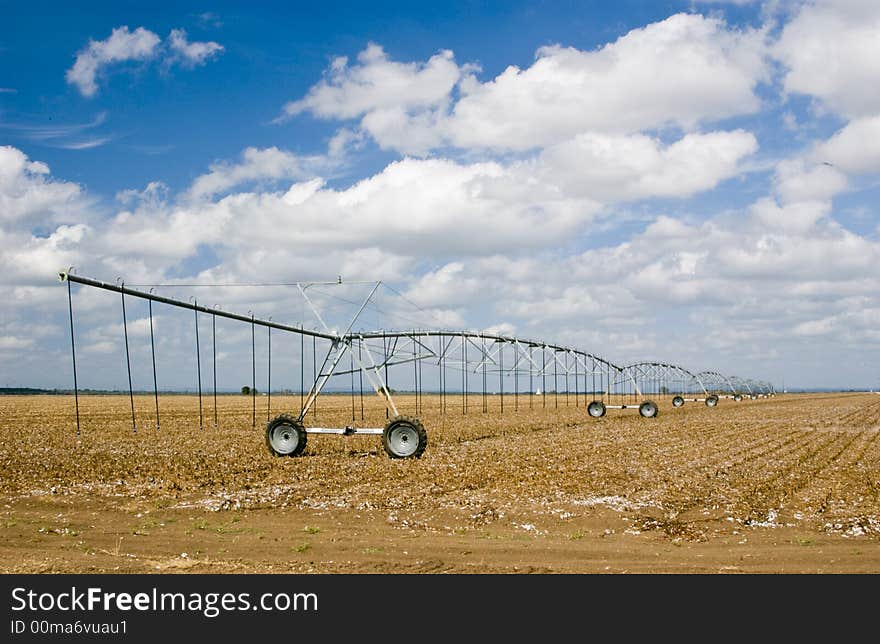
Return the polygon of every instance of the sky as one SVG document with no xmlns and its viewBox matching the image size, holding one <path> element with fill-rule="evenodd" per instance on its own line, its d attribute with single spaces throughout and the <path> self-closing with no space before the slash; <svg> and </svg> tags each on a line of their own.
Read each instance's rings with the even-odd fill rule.
<svg viewBox="0 0 880 644">
<path fill-rule="evenodd" d="M 880 388 L 880 21 L 880 4 L 872 0 L 646 2 L 238 3 L 0 3 L 0 387 L 69 387 L 72 383 L 66 291 L 56 272 L 71 265 L 81 276 L 158 286 L 162 292 L 240 312 L 317 327 L 294 289 L 216 285 L 337 280 L 344 286 L 315 288 L 317 305 L 341 325 L 374 279 L 386 284 L 360 324 L 367 328 L 434 327 L 497 331 L 576 346 L 617 363 L 658 360 L 796 387 Z M 122 389 L 126 384 L 119 296 L 73 287 L 80 386 Z M 192 389 L 192 318 L 164 307 L 154 313 L 163 387 Z M 249 370 L 250 330 L 218 323 L 222 387 L 235 388 Z M 147 305 L 132 301 L 128 315 L 136 387 L 150 384 Z M 298 371 L 298 350 L 291 339 L 275 339 L 280 382 Z M 258 353 L 264 359 L 268 338 L 259 338 Z"/>
</svg>

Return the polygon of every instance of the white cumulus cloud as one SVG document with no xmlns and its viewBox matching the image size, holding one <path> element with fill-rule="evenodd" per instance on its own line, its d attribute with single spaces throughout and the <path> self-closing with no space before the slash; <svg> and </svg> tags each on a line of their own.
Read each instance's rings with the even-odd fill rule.
<svg viewBox="0 0 880 644">
<path fill-rule="evenodd" d="M 837 168 L 824 162 L 817 162 L 802 158 L 785 159 L 777 164 L 774 180 L 774 186 L 776 191 L 785 202 L 794 203 L 829 199 L 847 188 L 848 184 L 846 176 Z"/>
<path fill-rule="evenodd" d="M 199 198 L 219 194 L 247 182 L 268 182 L 282 180 L 297 180 L 313 176 L 320 169 L 327 169 L 327 160 L 322 157 L 303 157 L 281 150 L 276 147 L 262 149 L 250 147 L 242 152 L 241 159 L 238 163 L 218 162 L 212 165 L 209 172 L 198 177 L 187 192 L 191 198 Z"/>
<path fill-rule="evenodd" d="M 323 118 L 349 119 L 373 112 L 395 108 L 414 109 L 435 107 L 445 102 L 461 75 L 461 69 L 454 61 L 452 51 L 445 50 L 432 57 L 425 63 L 401 63 L 390 60 L 380 45 L 371 43 L 358 57 L 357 65 L 349 66 L 346 57 L 335 58 L 326 78 L 310 89 L 305 98 L 287 104 L 284 109 L 285 113 L 291 116 L 307 111 Z"/>
<path fill-rule="evenodd" d="M 524 71 L 512 66 L 490 82 L 482 83 L 471 77 L 461 84 L 463 97 L 454 105 L 450 136 L 453 143 L 461 147 L 479 146 L 500 149 L 526 149 L 565 140 L 583 131 L 632 132 L 673 124 L 689 130 L 698 124 L 759 110 L 760 102 L 755 93 L 756 85 L 767 76 L 763 32 L 731 30 L 721 20 L 698 15 L 677 14 L 663 21 L 634 30 L 596 51 L 582 51 L 569 47 L 553 46 L 541 48 L 533 65 Z"/>
<path fill-rule="evenodd" d="M 41 162 L 32 161 L 19 149 L 9 146 L 0 146 L 0 221 L 4 224 L 20 222 L 26 225 L 36 226 L 62 211 L 81 195 L 81 189 L 77 184 L 53 180 L 47 165 Z"/>
<path fill-rule="evenodd" d="M 616 201 L 655 197 L 685 197 L 712 188 L 720 181 L 736 174 L 740 160 L 757 150 L 757 141 L 751 133 L 737 130 L 729 132 L 714 132 L 703 134 L 689 134 L 668 145 L 645 135 L 614 135 L 595 133 L 585 133 L 543 151 L 540 158 L 544 171 L 542 181 L 564 187 L 566 194 L 583 196 L 602 201 Z"/>
<path fill-rule="evenodd" d="M 215 42 L 188 42 L 185 30 L 173 28 L 164 46 L 161 38 L 154 32 L 143 27 L 130 31 L 128 26 L 121 26 L 113 29 L 110 36 L 103 40 L 90 40 L 87 46 L 78 52 L 74 64 L 66 73 L 66 79 L 69 84 L 74 85 L 84 97 L 93 97 L 98 91 L 98 80 L 103 71 L 109 66 L 130 61 L 144 62 L 163 57 L 169 65 L 177 63 L 189 68 L 202 65 L 223 51 L 223 47 Z"/>
<path fill-rule="evenodd" d="M 442 142 L 437 126 L 447 108 L 451 93 L 461 78 L 472 66 L 457 66 L 451 51 L 443 50 L 424 63 L 403 63 L 390 60 L 380 45 L 371 44 L 359 54 L 356 65 L 350 65 L 345 57 L 336 58 L 331 65 L 326 78 L 310 89 L 306 97 L 284 105 L 284 115 L 289 118 L 305 111 L 323 119 L 349 119 L 361 117 L 361 128 L 372 136 L 382 147 L 395 149 L 410 153 L 423 153 Z"/>
<path fill-rule="evenodd" d="M 113 29 L 111 35 L 105 40 L 90 40 L 88 45 L 78 53 L 74 65 L 66 72 L 66 79 L 68 83 L 76 85 L 82 95 L 88 97 L 95 95 L 98 90 L 96 79 L 102 68 L 110 64 L 133 60 L 138 61 L 148 60 L 154 56 L 161 40 L 154 32 L 138 26 L 132 33 L 126 25 Z"/>
<path fill-rule="evenodd" d="M 814 151 L 814 156 L 832 164 L 849 173 L 858 174 L 880 173 L 880 114 L 871 117 L 859 118 L 852 121 L 828 140 L 819 144 Z"/>
<path fill-rule="evenodd" d="M 784 87 L 787 92 L 814 96 L 824 107 L 847 117 L 852 118 L 880 113 L 880 93 L 876 89 L 880 72 L 880 6 L 875 0 L 817 0 L 805 4 L 793 19 L 786 24 L 778 41 L 773 48 L 774 54 L 785 65 Z"/>
<path fill-rule="evenodd" d="M 190 68 L 203 65 L 223 51 L 224 47 L 218 43 L 212 41 L 200 42 L 188 42 L 186 31 L 182 29 L 173 29 L 168 38 L 168 47 L 172 53 L 170 58 L 170 62 L 179 62 L 182 66 Z"/>
<path fill-rule="evenodd" d="M 384 148 L 420 155 L 449 144 L 463 149 L 528 150 L 562 142 L 584 132 L 629 133 L 671 125 L 690 130 L 704 123 L 759 110 L 760 101 L 755 92 L 757 85 L 768 77 L 764 31 L 733 29 L 719 19 L 689 14 L 679 14 L 629 33 L 597 50 L 587 51 L 556 45 L 539 48 L 535 62 L 525 70 L 512 66 L 485 83 L 477 79 L 475 65 L 457 65 L 450 51 L 443 51 L 423 63 L 392 62 L 378 45 L 370 45 L 351 66 L 345 58 L 336 59 L 324 80 L 312 87 L 305 97 L 284 106 L 286 116 L 308 112 L 319 118 L 343 120 L 360 119 L 359 127 Z"/>
</svg>

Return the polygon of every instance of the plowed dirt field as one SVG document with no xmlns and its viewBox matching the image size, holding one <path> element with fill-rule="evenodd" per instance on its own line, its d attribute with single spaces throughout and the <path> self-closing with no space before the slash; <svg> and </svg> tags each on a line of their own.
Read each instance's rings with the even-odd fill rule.
<svg viewBox="0 0 880 644">
<path fill-rule="evenodd" d="M 463 416 L 460 397 L 448 396 L 446 416 L 439 413 L 440 398 L 425 396 L 421 416 L 429 434 L 428 448 L 420 460 L 387 459 L 379 437 L 310 436 L 305 453 L 297 458 L 273 458 L 264 445 L 267 398 L 257 398 L 257 430 L 252 429 L 251 398 L 235 395 L 218 397 L 219 428 L 214 428 L 212 397 L 205 396 L 201 431 L 196 396 L 162 396 L 160 429 L 156 431 L 152 396 L 136 396 L 139 431 L 132 434 L 128 396 L 81 396 L 82 435 L 75 436 L 72 396 L 3 396 L 0 405 L 0 571 L 13 572 L 880 572 L 880 394 L 809 394 L 736 402 L 724 398 L 714 410 L 692 402 L 677 410 L 664 401 L 656 420 L 613 409 L 599 420 L 587 418 L 583 400 L 505 395 L 503 415 L 498 396 L 489 396 L 489 414 L 476 396 Z M 351 422 L 352 400 L 345 396 L 323 396 L 308 426 L 343 426 Z M 385 410 L 375 397 L 365 399 L 365 420 L 360 421 L 360 399 L 354 400 L 357 426 L 383 426 Z M 299 397 L 272 397 L 272 414 L 299 408 Z M 414 399 L 400 397 L 401 413 L 414 414 Z"/>
</svg>

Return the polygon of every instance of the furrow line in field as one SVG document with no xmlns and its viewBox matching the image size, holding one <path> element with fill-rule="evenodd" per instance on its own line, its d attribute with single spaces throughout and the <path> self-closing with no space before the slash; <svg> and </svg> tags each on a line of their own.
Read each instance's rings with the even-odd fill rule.
<svg viewBox="0 0 880 644">
<path fill-rule="evenodd" d="M 740 432 L 729 436 L 725 443 L 701 446 L 694 456 L 688 458 L 682 465 L 691 473 L 709 467 L 717 467 L 717 462 L 728 461 L 725 467 L 732 466 L 754 450 L 763 449 L 770 445 L 783 443 L 793 432 L 782 435 L 765 435 L 757 437 L 745 436 Z"/>
<path fill-rule="evenodd" d="M 857 423 L 861 423 L 863 419 L 869 419 L 875 422 L 880 418 L 880 401 L 862 406 L 857 407 L 851 411 L 838 417 L 838 424 L 845 426 L 851 426 Z"/>
<path fill-rule="evenodd" d="M 750 477 L 749 483 L 740 496 L 740 500 L 746 506 L 745 521 L 760 521 L 767 517 L 770 511 L 778 509 L 778 502 L 792 489 L 798 489 L 826 464 L 835 458 L 855 440 L 856 436 L 834 435 L 823 440 L 811 442 L 803 454 L 795 451 L 788 454 L 783 466 L 776 469 L 772 475 L 761 480 L 756 484 L 752 483 L 755 477 Z M 818 465 L 811 464 L 818 461 Z"/>
<path fill-rule="evenodd" d="M 880 428 L 871 430 L 871 438 L 864 448 L 858 459 L 847 469 L 846 476 L 841 477 L 842 481 L 840 499 L 845 500 L 854 500 L 860 503 L 868 502 L 876 505 L 880 500 L 880 439 Z"/>
<path fill-rule="evenodd" d="M 681 514 L 697 506 L 717 492 L 719 484 L 730 480 L 731 474 L 765 456 L 784 450 L 797 441 L 802 434 L 795 429 L 782 436 L 775 436 L 744 445 L 728 454 L 718 454 L 706 459 L 698 466 L 689 466 L 689 475 L 683 477 L 679 472 L 677 486 L 680 494 L 687 494 L 687 501 L 675 505 L 677 513 Z M 714 472 L 706 471 L 714 468 Z"/>
<path fill-rule="evenodd" d="M 820 513 L 835 500 L 844 498 L 844 490 L 859 478 L 859 473 L 865 470 L 865 457 L 869 450 L 876 445 L 880 431 L 865 431 L 858 434 L 861 444 L 855 447 L 850 445 L 844 458 L 837 458 L 835 467 L 827 466 L 794 495 L 792 495 L 790 504 L 796 509 L 802 506 L 807 506 L 816 499 L 821 499 L 819 509 Z"/>
<path fill-rule="evenodd" d="M 695 444 L 701 447 L 718 447 L 721 443 L 716 442 L 718 438 L 728 439 L 730 435 L 739 433 L 741 428 L 732 427 L 720 424 L 708 430 L 702 430 L 695 431 L 691 428 L 685 428 L 679 432 L 677 432 L 676 440 L 663 443 L 663 447 L 664 451 L 674 451 L 678 452 L 687 449 L 691 449 Z"/>
</svg>

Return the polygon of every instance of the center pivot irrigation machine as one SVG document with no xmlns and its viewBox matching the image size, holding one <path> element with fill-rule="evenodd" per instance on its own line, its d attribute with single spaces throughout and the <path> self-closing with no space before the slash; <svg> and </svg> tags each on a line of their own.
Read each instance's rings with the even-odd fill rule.
<svg viewBox="0 0 880 644">
<path fill-rule="evenodd" d="M 157 294 L 154 286 L 147 291 L 127 287 L 121 279 L 111 283 L 76 275 L 70 269 L 59 272 L 60 281 L 67 284 L 77 433 L 81 433 L 72 283 L 118 293 L 120 297 L 133 432 L 137 431 L 126 298 L 135 298 L 147 301 L 156 429 L 161 429 L 153 309 L 154 303 L 193 311 L 199 405 L 199 428 L 204 429 L 202 367 L 199 332 L 200 316 L 210 316 L 212 337 L 214 428 L 218 428 L 217 395 L 217 350 L 216 319 L 221 318 L 250 325 L 253 390 L 252 426 L 256 428 L 256 371 L 255 328 L 268 329 L 268 416 L 271 409 L 272 330 L 299 336 L 300 411 L 266 418 L 265 442 L 272 455 L 295 456 L 304 452 L 309 434 L 380 435 L 386 452 L 391 458 L 419 458 L 427 447 L 427 432 L 420 419 L 426 388 L 439 396 L 440 414 L 467 413 L 475 408 L 487 414 L 490 406 L 505 414 L 505 394 L 508 413 L 528 409 L 583 405 L 589 417 L 602 418 L 608 409 L 637 409 L 642 417 L 653 418 L 659 414 L 658 403 L 668 399 L 674 409 L 689 401 L 700 401 L 713 408 L 721 395 L 737 400 L 775 394 L 770 384 L 725 377 L 715 372 L 693 373 L 677 365 L 655 362 L 641 362 L 622 367 L 580 349 L 500 334 L 460 330 L 352 331 L 383 282 L 375 282 L 342 332 L 328 325 L 306 290 L 317 283 L 283 285 L 294 286 L 322 328 L 314 329 L 226 311 L 201 305 L 194 298 L 186 301 Z M 344 427 L 305 426 L 308 414 L 315 409 L 317 399 L 333 377 L 351 382 L 352 422 Z M 384 402 L 386 422 L 383 427 L 360 427 L 355 422 L 355 379 L 360 387 L 362 421 L 364 417 L 363 394 L 365 381 Z M 414 395 L 415 415 L 400 414 L 389 382 L 404 382 Z M 306 338 L 311 343 L 311 383 L 306 390 Z M 341 280 L 319 284 L 342 284 Z"/>
</svg>

